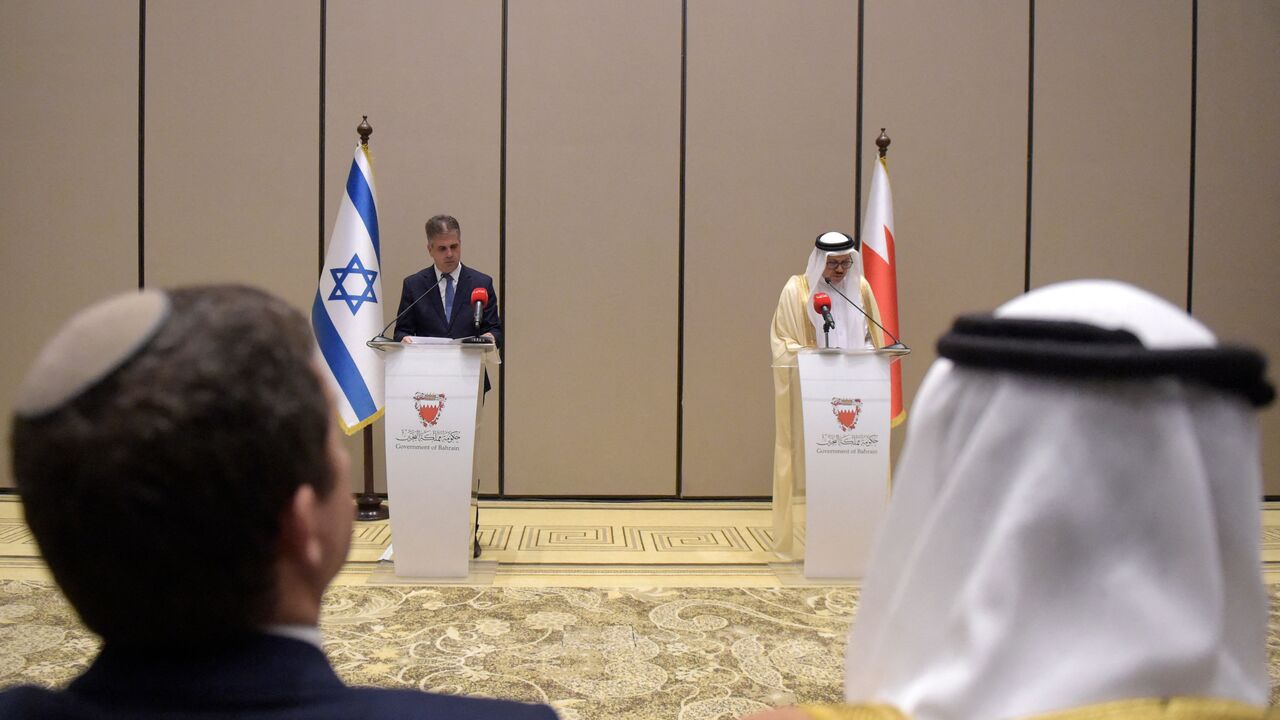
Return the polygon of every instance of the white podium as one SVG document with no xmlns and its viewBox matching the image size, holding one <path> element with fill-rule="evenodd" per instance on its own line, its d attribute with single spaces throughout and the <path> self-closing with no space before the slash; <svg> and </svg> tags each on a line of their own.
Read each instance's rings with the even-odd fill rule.
<svg viewBox="0 0 1280 720">
<path fill-rule="evenodd" d="M 886 512 L 890 485 L 890 364 L 910 351 L 904 348 L 870 350 L 806 349 L 798 354 L 802 404 L 806 481 L 804 577 L 819 579 L 857 579 L 863 576 L 876 533 Z"/>
<path fill-rule="evenodd" d="M 384 415 L 387 483 L 395 575 L 418 578 L 466 578 L 469 573 L 475 527 L 477 486 L 474 468 L 479 405 L 482 397 L 484 353 L 495 350 L 493 344 L 463 344 L 455 341 L 432 344 L 373 342 L 369 345 L 386 352 L 385 411 Z"/>
</svg>

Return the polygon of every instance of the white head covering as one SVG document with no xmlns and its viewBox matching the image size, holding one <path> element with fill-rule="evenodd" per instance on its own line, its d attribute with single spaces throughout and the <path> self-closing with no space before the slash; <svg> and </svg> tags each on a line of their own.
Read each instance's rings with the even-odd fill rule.
<svg viewBox="0 0 1280 720">
<path fill-rule="evenodd" d="M 823 233 L 815 240 L 815 249 L 811 253 L 805 273 L 811 295 L 806 301 L 806 312 L 814 328 L 819 347 L 823 347 L 823 317 L 813 309 L 812 295 L 821 292 L 827 293 L 831 298 L 831 313 L 836 326 L 829 333 L 831 347 L 850 348 L 863 348 L 866 344 L 866 322 L 864 316 L 829 287 L 822 277 L 829 257 L 849 254 L 853 264 L 842 280 L 833 284 L 837 290 L 858 306 L 862 306 L 861 288 L 862 268 L 860 253 L 860 243 L 848 235 L 835 231 Z"/>
<path fill-rule="evenodd" d="M 1206 696 L 1262 705 L 1267 701 L 1265 642 L 1268 611 L 1260 574 L 1259 443 L 1253 411 L 1242 397 L 1168 375 L 1135 379 L 1073 378 L 975 367 L 939 358 L 918 393 L 889 511 L 873 554 L 847 652 L 846 698 L 891 703 L 918 720 L 1011 718 L 1124 698 Z M 996 312 L 996 318 L 1041 318 L 1128 330 L 1149 349 L 1214 348 L 1214 335 L 1185 312 L 1148 293 L 1118 282 L 1078 281 L 1045 287 L 1009 302 Z"/>
</svg>

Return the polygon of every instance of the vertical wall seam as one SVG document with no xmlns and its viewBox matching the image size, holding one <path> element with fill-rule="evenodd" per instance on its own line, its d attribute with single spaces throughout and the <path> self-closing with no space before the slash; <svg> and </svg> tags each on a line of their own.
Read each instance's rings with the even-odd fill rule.
<svg viewBox="0 0 1280 720">
<path fill-rule="evenodd" d="M 1186 310 L 1188 314 L 1192 313 L 1194 268 L 1195 260 L 1195 215 L 1196 199 L 1195 195 L 1196 177 L 1197 133 L 1198 51 L 1198 0 L 1192 0 L 1191 78 L 1190 119 L 1190 151 L 1188 203 L 1188 250 L 1187 269 Z"/>
<path fill-rule="evenodd" d="M 327 72 L 326 64 L 327 46 L 327 0 L 320 0 L 319 70 L 318 109 L 318 216 L 317 275 L 323 272 L 325 245 L 324 231 L 325 227 L 325 179 L 326 169 L 325 165 Z"/>
<path fill-rule="evenodd" d="M 499 216 L 499 310 L 502 318 L 507 318 L 506 212 L 507 208 L 507 123 L 508 67 L 508 0 L 502 0 L 501 13 L 500 141 Z M 498 496 L 502 498 L 505 494 L 505 412 L 507 389 L 505 375 L 506 361 L 499 365 L 498 468 Z"/>
<path fill-rule="evenodd" d="M 137 174 L 137 281 L 139 290 L 145 288 L 145 109 L 146 27 L 146 0 L 139 0 L 138 101 Z"/>
<path fill-rule="evenodd" d="M 1035 0 L 1029 0 L 1028 59 L 1027 110 L 1026 184 L 1024 264 L 1024 292 L 1028 292 L 1031 288 L 1032 219 L 1033 203 L 1033 150 L 1034 104 L 1035 52 Z"/>
<path fill-rule="evenodd" d="M 676 474 L 675 496 L 683 497 L 683 451 L 685 320 L 686 228 L 686 141 L 687 119 L 687 61 L 688 39 L 688 0 L 681 0 L 681 35 L 679 165 L 678 254 L 678 314 L 677 359 Z"/>
<path fill-rule="evenodd" d="M 864 84 L 864 20 L 865 0 L 859 0 L 857 14 L 856 74 L 855 151 L 854 155 L 855 173 L 854 191 L 855 217 L 852 235 L 861 242 L 861 205 L 863 150 L 863 106 Z"/>
</svg>

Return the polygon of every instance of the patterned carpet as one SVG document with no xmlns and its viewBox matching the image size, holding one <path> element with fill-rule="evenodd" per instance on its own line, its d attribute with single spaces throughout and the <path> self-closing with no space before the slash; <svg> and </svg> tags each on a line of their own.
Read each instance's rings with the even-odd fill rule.
<svg viewBox="0 0 1280 720">
<path fill-rule="evenodd" d="M 565 720 L 642 719 L 717 720 L 781 704 L 838 700 L 841 693 L 844 642 L 857 602 L 857 591 L 848 587 L 627 589 L 401 586 L 335 586 L 326 598 L 323 625 L 325 649 L 338 672 L 348 683 L 505 697 L 551 703 Z M 0 580 L 0 684 L 63 685 L 82 670 L 97 650 L 97 639 L 81 627 L 55 587 L 39 580 Z M 1273 704 L 1280 702 L 1280 586 L 1271 586 L 1272 610 L 1268 640 Z"/>
<path fill-rule="evenodd" d="M 840 698 L 845 635 L 856 604 L 856 592 L 848 588 L 652 589 L 513 588 L 335 586 L 326 598 L 323 624 L 326 651 L 337 671 L 348 683 L 494 696 L 551 703 L 565 720 L 676 718 L 684 720 L 713 720 L 798 701 L 832 701 Z M 15 580 L 0 582 L 0 684 L 63 685 L 83 669 L 98 647 L 97 639 L 81 627 L 56 588 L 44 581 Z"/>
</svg>

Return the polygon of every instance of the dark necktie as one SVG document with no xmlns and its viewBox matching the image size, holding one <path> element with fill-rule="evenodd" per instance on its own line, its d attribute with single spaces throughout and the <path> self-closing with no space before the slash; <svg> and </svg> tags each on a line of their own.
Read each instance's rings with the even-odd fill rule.
<svg viewBox="0 0 1280 720">
<path fill-rule="evenodd" d="M 445 291 L 444 314 L 447 322 L 451 322 L 451 314 L 455 296 L 455 289 L 453 279 L 450 273 L 445 275 L 446 285 Z"/>
</svg>

